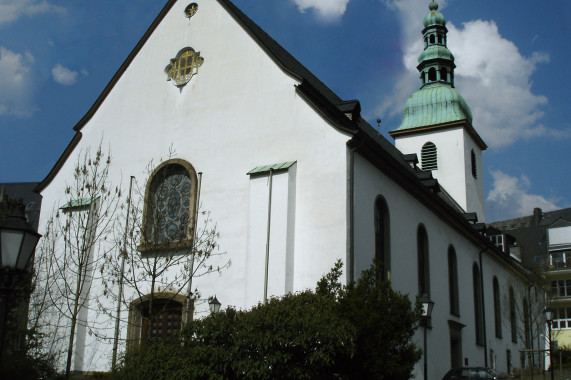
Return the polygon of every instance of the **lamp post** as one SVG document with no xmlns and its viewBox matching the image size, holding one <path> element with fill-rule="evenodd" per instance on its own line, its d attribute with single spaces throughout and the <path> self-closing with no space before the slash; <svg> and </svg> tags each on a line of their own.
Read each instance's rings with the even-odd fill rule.
<svg viewBox="0 0 571 380">
<path fill-rule="evenodd" d="M 549 307 L 548 307 L 544 310 L 544 314 L 548 328 L 549 347 L 550 363 L 550 370 L 551 380 L 554 380 L 553 357 L 552 344 L 552 336 L 551 332 L 553 317 L 553 310 Z"/>
<path fill-rule="evenodd" d="M 423 319 L 424 333 L 424 348 L 423 352 L 424 362 L 424 380 L 428 380 L 427 371 L 427 329 L 429 326 L 429 320 L 431 316 L 432 310 L 434 306 L 434 303 L 425 292 L 420 299 L 423 309 L 423 315 L 424 321 Z"/>
<path fill-rule="evenodd" d="M 25 206 L 20 202 L 10 211 L 10 204 L 3 203 L 1 207 L 12 213 L 0 225 L 0 267 L 1 271 L 0 282 L 0 364 L 3 356 L 4 330 L 7 318 L 7 310 L 8 296 L 13 290 L 12 276 L 24 272 L 32 256 L 41 235 L 37 233 L 31 225 L 26 221 L 25 214 Z"/>
<path fill-rule="evenodd" d="M 216 314 L 219 312 L 221 305 L 221 304 L 216 297 L 216 296 L 209 298 L 209 307 L 212 314 Z"/>
</svg>

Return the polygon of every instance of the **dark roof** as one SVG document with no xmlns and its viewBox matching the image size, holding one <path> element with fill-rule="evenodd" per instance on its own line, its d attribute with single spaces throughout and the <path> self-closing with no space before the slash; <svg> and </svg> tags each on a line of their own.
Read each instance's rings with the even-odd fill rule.
<svg viewBox="0 0 571 380">
<path fill-rule="evenodd" d="M 553 227 L 561 227 L 571 225 L 571 208 L 545 212 L 538 208 L 535 208 L 532 215 L 500 221 L 494 222 L 487 225 L 489 230 L 493 229 L 514 237 L 520 249 L 520 254 L 524 265 L 531 266 L 537 266 L 542 264 L 541 260 L 545 259 L 548 252 L 547 229 Z"/>
<path fill-rule="evenodd" d="M 360 116 L 360 103 L 355 100 L 344 101 L 338 96 L 240 10 L 230 0 L 217 0 L 272 59 L 281 69 L 301 82 L 295 88 L 301 96 L 334 127 L 353 136 L 348 143 L 349 148 L 356 150 L 376 166 L 409 191 L 435 213 L 439 215 L 452 226 L 468 236 L 480 246 L 495 249 L 456 209 L 437 195 L 440 188 L 429 172 L 419 171 L 409 155 L 405 156 L 392 144 L 379 134 L 377 130 Z M 48 176 L 34 190 L 40 192 L 48 185 L 58 172 L 81 138 L 81 130 L 95 113 L 159 24 L 177 0 L 169 0 L 156 18 L 84 117 L 74 127 L 76 134 Z M 511 261 L 502 256 L 504 260 Z"/>
</svg>

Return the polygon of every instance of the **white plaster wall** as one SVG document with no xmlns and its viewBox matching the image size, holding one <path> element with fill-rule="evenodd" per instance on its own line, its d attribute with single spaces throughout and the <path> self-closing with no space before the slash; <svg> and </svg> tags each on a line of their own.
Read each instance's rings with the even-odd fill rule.
<svg viewBox="0 0 571 380">
<path fill-rule="evenodd" d="M 428 348 L 428 378 L 441 378 L 450 367 L 450 337 L 448 319 L 467 325 L 462 329 L 462 357 L 467 358 L 470 366 L 484 366 L 484 347 L 475 344 L 473 278 L 472 273 L 473 263 L 479 264 L 479 247 L 462 235 L 452 226 L 444 222 L 422 204 L 418 200 L 359 155 L 355 155 L 355 257 L 356 279 L 362 270 L 370 266 L 374 256 L 374 203 L 377 196 L 382 195 L 387 203 L 390 216 L 391 262 L 391 279 L 394 290 L 407 294 L 413 302 L 418 292 L 417 241 L 417 228 L 421 223 L 425 226 L 428 236 L 431 298 L 435 303 L 432 316 L 432 328 L 427 332 Z M 499 278 L 502 301 L 510 283 L 522 284 L 502 262 L 483 253 L 483 262 L 485 313 L 488 349 L 493 349 L 497 356 L 498 370 L 507 371 L 505 353 L 508 348 L 512 350 L 513 362 L 515 366 L 519 366 L 519 349 L 522 344 L 512 344 L 508 329 L 504 328 L 503 339 L 496 339 L 494 333 L 494 325 L 492 281 L 494 275 Z M 448 265 L 448 249 L 451 244 L 455 248 L 457 258 L 460 318 L 450 314 L 449 304 Z M 415 337 L 417 344 L 422 348 L 423 341 L 422 329 L 419 329 Z M 423 358 L 416 367 L 416 377 L 422 378 Z"/>
<path fill-rule="evenodd" d="M 200 2 L 198 13 L 189 21 L 184 15 L 185 2 L 177 2 L 166 16 L 93 117 L 82 129 L 83 137 L 56 177 L 42 193 L 44 198 L 40 234 L 53 208 L 61 207 L 66 180 L 70 178 L 79 155 L 90 147 L 94 150 L 101 141 L 104 149 L 112 154 L 110 181 L 115 185 L 121 183 L 125 192 L 129 176 L 134 175 L 142 188 L 147 180 L 146 166 L 152 161 L 156 165 L 166 158 L 170 147 L 176 152 L 175 157 L 186 160 L 202 175 L 201 209 L 210 211 L 220 233 L 220 250 L 226 252 L 233 265 L 221 274 L 198 279 L 193 282 L 204 298 L 216 294 L 222 304 L 246 308 L 260 300 L 245 295 L 244 284 L 248 266 L 248 249 L 250 178 L 246 173 L 257 166 L 297 160 L 295 188 L 287 190 L 289 194 L 295 194 L 295 213 L 289 212 L 294 221 L 288 225 L 294 256 L 288 263 L 293 269 L 288 286 L 294 291 L 315 287 L 317 280 L 330 269 L 335 261 L 346 257 L 346 142 L 348 138 L 327 124 L 295 92 L 296 81 L 282 72 L 216 1 Z M 191 46 L 204 57 L 204 64 L 187 85 L 180 89 L 166 81 L 165 66 L 185 46 Z M 104 370 L 109 368 L 111 341 L 88 335 L 84 355 L 89 358 L 79 370 Z M 98 326 L 98 332 L 108 338 L 112 336 L 113 322 L 94 309 L 89 311 L 88 318 Z M 282 277 L 277 284 L 270 287 L 277 294 L 284 286 Z M 93 296 L 101 294 L 103 289 L 94 284 Z M 105 306 L 114 309 L 114 302 L 104 301 Z M 120 335 L 125 338 L 126 328 L 123 322 Z M 126 291 L 126 300 L 134 295 Z"/>
<path fill-rule="evenodd" d="M 420 161 L 422 146 L 429 141 L 433 142 L 437 149 L 437 157 L 438 169 L 432 171 L 433 177 L 438 179 L 439 183 L 455 200 L 466 212 L 477 212 L 479 221 L 485 221 L 483 203 L 482 158 L 481 151 L 463 127 L 455 127 L 454 128 L 444 129 L 402 136 L 395 138 L 395 146 L 402 152 L 406 154 L 416 153 Z M 476 153 L 479 175 L 475 180 L 471 173 L 471 148 Z"/>
</svg>

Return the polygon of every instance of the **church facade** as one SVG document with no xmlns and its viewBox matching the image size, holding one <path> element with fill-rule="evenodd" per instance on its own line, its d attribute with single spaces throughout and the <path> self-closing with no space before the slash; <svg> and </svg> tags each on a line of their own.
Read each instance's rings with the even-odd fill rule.
<svg viewBox="0 0 571 380">
<path fill-rule="evenodd" d="M 489 366 L 506 373 L 519 366 L 519 350 L 525 347 L 526 320 L 516 308 L 529 300 L 527 275 L 519 263 L 495 248 L 482 231 L 483 211 L 482 152 L 487 147 L 474 128 L 469 107 L 454 88 L 454 58 L 446 46 L 445 20 L 434 1 L 424 21 L 425 50 L 419 58 L 420 88 L 405 105 L 403 123 L 391 133 L 396 142 L 393 146 L 361 117 L 359 101 L 341 99 L 228 0 L 169 1 L 87 114 L 74 126 L 75 136 L 51 172 L 37 188 L 44 198 L 39 232 L 44 234 L 53 211 L 97 213 L 97 198 L 69 200 L 66 193 L 77 165 L 87 152 L 106 148 L 112 157 L 107 180 L 126 194 L 130 176 L 141 189 L 140 240 L 125 256 L 151 258 L 153 247 L 177 257 L 188 257 L 198 241 L 197 232 L 209 221 L 216 224 L 215 252 L 225 252 L 210 264 L 221 270 L 182 283 L 154 289 L 149 281 L 134 281 L 134 287 L 124 283 L 119 297 L 125 301 L 116 314 L 116 301 L 106 293 L 120 282 L 110 281 L 103 264 L 89 268 L 73 350 L 74 371 L 109 370 L 116 341 L 121 352 L 144 335 L 164 339 L 188 318 L 199 318 L 207 313 L 209 299 L 214 296 L 224 304 L 246 309 L 269 297 L 314 288 L 317 282 L 339 259 L 344 263 L 345 282 L 352 281 L 377 258 L 382 264 L 382 276 L 412 300 L 426 293 L 435 303 L 427 338 L 428 377 L 439 378 L 453 366 Z M 165 324 L 148 325 L 141 318 L 149 293 L 169 304 L 160 311 Z M 100 264 L 100 255 L 120 261 L 119 248 L 105 238 L 93 246 L 89 259 Z M 166 278 L 188 270 L 190 256 L 165 272 Z M 163 200 L 166 209 L 163 222 L 153 225 Z M 416 367 L 416 377 L 423 378 L 423 358 Z M 70 324 L 64 320 L 58 333 L 65 336 Z M 422 348 L 424 335 L 420 328 L 415 338 Z M 195 298 L 193 308 L 187 308 L 189 294 Z"/>
</svg>

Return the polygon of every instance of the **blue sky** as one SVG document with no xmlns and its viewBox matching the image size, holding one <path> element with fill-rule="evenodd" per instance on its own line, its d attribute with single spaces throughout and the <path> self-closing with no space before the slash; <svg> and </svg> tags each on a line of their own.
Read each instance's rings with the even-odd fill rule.
<svg viewBox="0 0 571 380">
<path fill-rule="evenodd" d="M 569 82 L 571 2 L 567 0 L 477 0 L 447 0 L 439 2 L 449 30 L 449 47 L 456 58 L 456 86 L 471 107 L 474 117 L 474 126 L 490 147 L 484 154 L 484 175 L 487 221 L 529 214 L 535 206 L 547 210 L 571 206 L 571 177 L 566 169 L 571 161 L 571 123 L 567 114 L 570 99 Z M 91 1 L 51 0 L 0 0 L 0 164 L 0 182 L 42 181 L 73 137 L 73 127 L 87 111 L 164 5 L 167 0 Z M 382 133 L 392 141 L 386 132 L 400 125 L 402 104 L 418 87 L 416 60 L 422 49 L 421 39 L 422 19 L 429 9 L 427 0 L 234 0 L 240 8 L 343 99 L 360 99 L 364 117 L 373 125 L 380 116 Z"/>
</svg>

